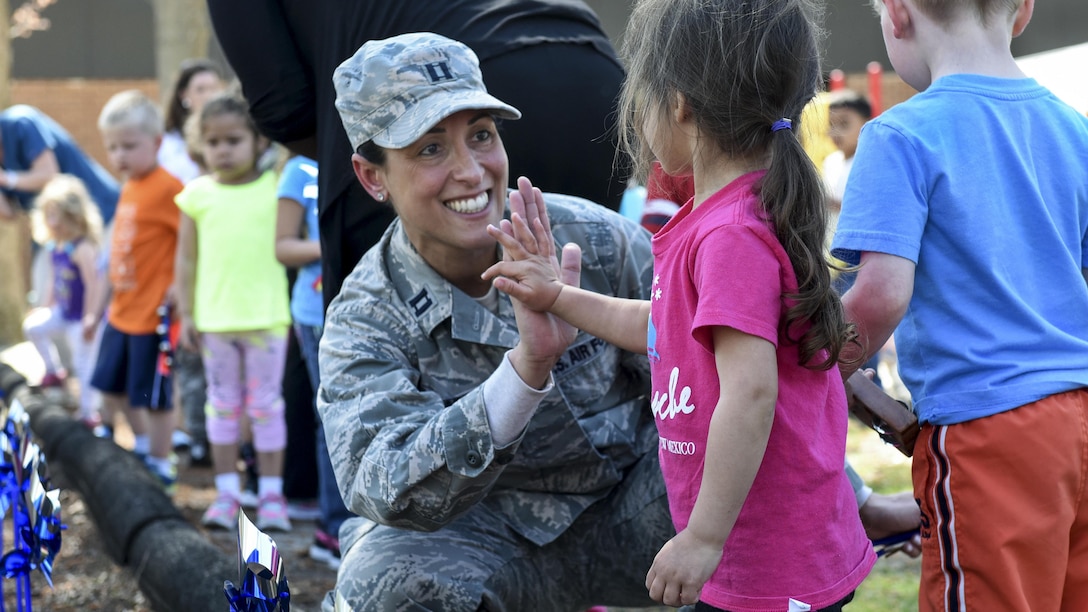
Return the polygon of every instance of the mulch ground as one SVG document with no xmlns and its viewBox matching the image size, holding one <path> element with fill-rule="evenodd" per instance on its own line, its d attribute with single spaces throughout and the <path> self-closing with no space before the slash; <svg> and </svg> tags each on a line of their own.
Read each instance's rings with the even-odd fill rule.
<svg viewBox="0 0 1088 612">
<path fill-rule="evenodd" d="M 107 552 L 92 516 L 77 491 L 66 489 L 59 470 L 53 476 L 53 485 L 61 489 L 62 520 L 66 527 L 62 534 L 62 547 L 54 562 L 52 588 L 38 570 L 31 574 L 32 609 L 37 611 L 68 612 L 95 610 L 114 612 L 151 612 L 150 602 L 139 592 L 137 578 L 139 569 L 119 566 Z M 291 594 L 292 612 L 317 612 L 327 591 L 335 585 L 335 572 L 322 563 L 311 560 L 307 555 L 315 524 L 307 521 L 295 521 L 291 533 L 269 533 L 276 542 L 284 561 Z M 200 518 L 215 496 L 213 472 L 210 467 L 189 466 L 187 454 L 180 453 L 178 488 L 172 500 L 184 517 L 207 537 L 234 566 L 238 557 L 237 534 L 232 531 L 209 531 L 200 526 Z M 42 370 L 40 360 L 28 342 L 8 347 L 0 346 L 0 359 L 18 369 L 32 384 L 41 378 Z M 23 610 L 16 603 L 16 591 L 14 580 L 1 579 L 4 604 L 0 612 Z M 0 553 L 8 551 L 12 539 L 10 511 L 6 514 L 0 546 Z M 115 439 L 121 447 L 131 448 L 131 436 L 121 418 Z M 58 391 L 52 399 L 66 406 L 74 414 L 76 409 L 71 396 Z M 239 581 L 239 575 L 228 575 L 221 578 L 215 588 L 221 589 L 224 580 Z M 222 610 L 228 609 L 228 601 L 224 595 Z M 79 392 L 76 385 L 70 392 Z M 256 511 L 249 511 L 254 520 Z"/>
<path fill-rule="evenodd" d="M 40 572 L 32 573 L 32 610 L 68 612 L 95 610 L 114 612 L 151 612 L 150 604 L 137 588 L 136 569 L 117 566 L 104 547 L 96 526 L 78 493 L 64 488 L 63 474 L 58 474 L 56 485 L 61 489 L 62 519 L 66 527 L 53 570 L 54 585 L 51 589 Z M 335 573 L 324 564 L 311 560 L 307 555 L 315 524 L 307 521 L 295 521 L 291 533 L 270 532 L 283 557 L 290 588 L 292 611 L 313 612 L 320 610 L 320 602 L 335 582 Z M 185 518 L 200 530 L 232 562 L 238 558 L 237 533 L 218 530 L 209 531 L 199 525 L 200 517 L 215 496 L 212 470 L 208 467 L 189 467 L 184 465 L 180 468 L 178 489 L 173 500 Z M 5 611 L 20 610 L 15 601 L 15 585 L 13 580 L 3 580 Z M 11 541 L 11 527 L 8 519 L 4 532 L 5 548 Z M 239 576 L 231 575 L 221 578 L 238 583 Z M 225 596 L 222 609 L 229 609 Z"/>
</svg>

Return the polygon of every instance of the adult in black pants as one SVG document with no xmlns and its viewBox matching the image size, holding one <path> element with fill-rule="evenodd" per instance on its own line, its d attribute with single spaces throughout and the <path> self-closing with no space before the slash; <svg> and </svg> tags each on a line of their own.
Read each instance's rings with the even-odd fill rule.
<svg viewBox="0 0 1088 612">
<path fill-rule="evenodd" d="M 617 209 L 627 176 L 615 168 L 615 147 L 611 128 L 615 100 L 623 75 L 622 67 L 594 12 L 580 0 L 254 0 L 208 0 L 214 29 L 229 61 L 240 80 L 252 114 L 265 135 L 320 163 L 319 191 L 324 300 L 327 305 L 363 253 L 376 242 L 393 218 L 391 208 L 370 198 L 355 180 L 350 163 L 352 151 L 334 105 L 332 71 L 366 41 L 412 31 L 432 31 L 463 42 L 477 52 L 488 91 L 523 111 L 523 119 L 502 126 L 510 162 L 510 176 L 528 175 L 544 190 L 578 195 Z"/>
</svg>

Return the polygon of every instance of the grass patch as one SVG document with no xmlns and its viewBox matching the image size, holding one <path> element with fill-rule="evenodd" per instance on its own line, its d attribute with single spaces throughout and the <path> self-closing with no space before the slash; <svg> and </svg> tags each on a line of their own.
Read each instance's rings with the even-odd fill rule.
<svg viewBox="0 0 1088 612">
<path fill-rule="evenodd" d="M 912 559 L 900 554 L 885 558 L 879 558 L 871 573 L 859 587 L 854 600 L 846 609 L 850 612 L 905 612 L 918 610 L 917 593 L 920 571 L 920 559 Z M 904 456 L 891 446 L 886 444 L 873 431 L 851 418 L 848 435 L 847 456 L 855 469 L 875 491 L 882 493 L 893 493 L 911 489 L 910 459 Z"/>
</svg>

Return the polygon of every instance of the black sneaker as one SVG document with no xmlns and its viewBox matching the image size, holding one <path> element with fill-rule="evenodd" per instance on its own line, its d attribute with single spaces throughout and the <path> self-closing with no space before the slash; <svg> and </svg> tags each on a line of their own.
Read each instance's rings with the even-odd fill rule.
<svg viewBox="0 0 1088 612">
<path fill-rule="evenodd" d="M 212 462 L 206 441 L 197 440 L 193 440 L 189 447 L 189 466 L 210 467 Z"/>
<path fill-rule="evenodd" d="M 179 429 L 175 429 L 172 434 L 171 440 L 174 451 L 181 451 L 189 448 L 193 441 L 192 437 L 186 432 Z"/>
</svg>

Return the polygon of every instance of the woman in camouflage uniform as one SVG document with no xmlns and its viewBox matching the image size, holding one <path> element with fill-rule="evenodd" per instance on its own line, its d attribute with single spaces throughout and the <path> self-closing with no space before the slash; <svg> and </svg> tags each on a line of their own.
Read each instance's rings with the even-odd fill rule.
<svg viewBox="0 0 1088 612">
<path fill-rule="evenodd" d="M 362 518 L 350 519 L 341 530 L 342 565 L 326 610 L 579 610 L 598 603 L 625 606 L 651 605 L 643 582 L 655 552 L 673 533 L 657 461 L 657 437 L 648 404 L 647 360 L 575 330 L 554 317 L 518 308 L 479 276 L 502 255 L 486 230 L 506 213 L 508 165 L 496 122 L 521 116 L 517 110 L 486 93 L 475 56 L 466 46 L 435 34 L 408 34 L 365 44 L 336 70 L 337 106 L 354 150 L 353 163 L 359 183 L 377 200 L 390 203 L 398 218 L 349 276 L 328 310 L 320 354 L 322 386 L 318 403 L 340 489 L 348 507 Z M 621 297 L 647 298 L 652 278 L 649 236 L 640 226 L 578 197 L 543 195 L 557 241 L 582 245 L 581 267 L 562 271 L 566 280 Z M 520 179 L 512 198 L 540 198 L 527 179 Z"/>
</svg>

